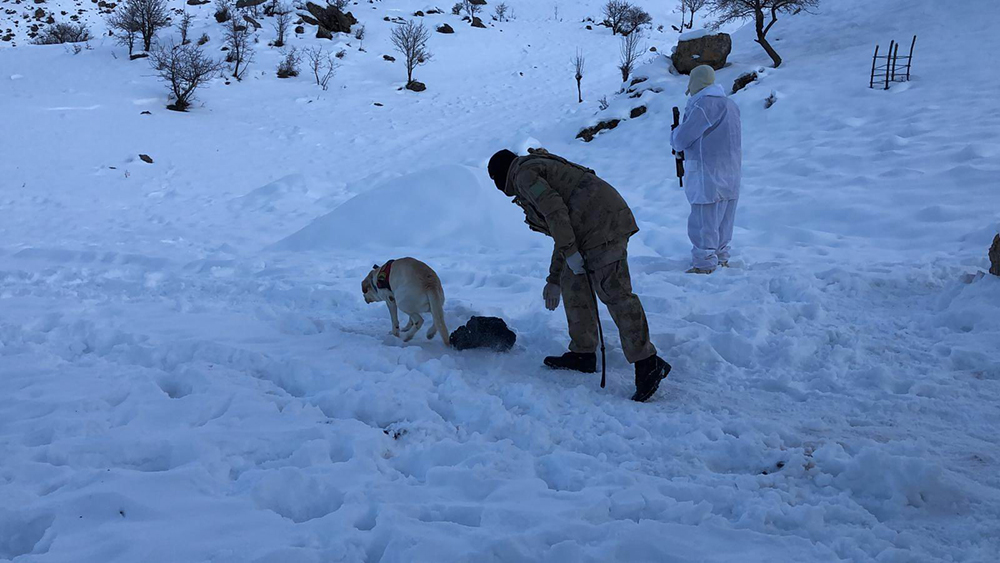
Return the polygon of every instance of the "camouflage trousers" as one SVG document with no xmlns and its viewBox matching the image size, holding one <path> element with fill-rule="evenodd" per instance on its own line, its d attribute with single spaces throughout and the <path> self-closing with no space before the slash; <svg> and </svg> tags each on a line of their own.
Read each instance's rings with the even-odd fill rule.
<svg viewBox="0 0 1000 563">
<path fill-rule="evenodd" d="M 626 359 L 631 363 L 651 357 L 657 352 L 650 340 L 647 320 L 641 302 L 632 290 L 627 258 L 627 240 L 608 244 L 599 249 L 584 252 L 595 292 L 599 298 L 607 307 L 619 331 L 621 344 Z M 575 275 L 568 267 L 564 267 L 559 281 L 571 340 L 569 351 L 580 353 L 595 353 L 599 347 L 598 314 L 586 275 Z"/>
</svg>

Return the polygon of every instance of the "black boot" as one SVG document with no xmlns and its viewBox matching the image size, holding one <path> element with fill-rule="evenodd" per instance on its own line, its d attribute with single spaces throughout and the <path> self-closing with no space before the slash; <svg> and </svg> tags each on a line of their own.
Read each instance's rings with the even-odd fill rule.
<svg viewBox="0 0 1000 563">
<path fill-rule="evenodd" d="M 633 401 L 644 402 L 653 396 L 657 390 L 661 381 L 666 378 L 671 369 L 670 364 L 655 355 L 640 361 L 635 364 L 635 379 L 636 391 L 632 398 Z"/>
<path fill-rule="evenodd" d="M 596 373 L 597 360 L 596 353 L 580 353 L 568 352 L 560 356 L 549 356 L 544 359 L 544 363 L 548 368 L 563 370 L 572 370 L 587 373 Z"/>
</svg>

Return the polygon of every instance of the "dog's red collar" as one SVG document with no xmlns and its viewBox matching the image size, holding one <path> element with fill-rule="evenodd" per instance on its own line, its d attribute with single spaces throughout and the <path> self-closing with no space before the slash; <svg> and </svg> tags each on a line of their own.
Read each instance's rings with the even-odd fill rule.
<svg viewBox="0 0 1000 563">
<path fill-rule="evenodd" d="M 378 290 L 391 290 L 389 279 L 392 265 L 395 260 L 389 260 L 380 268 L 375 277 L 375 285 Z"/>
</svg>

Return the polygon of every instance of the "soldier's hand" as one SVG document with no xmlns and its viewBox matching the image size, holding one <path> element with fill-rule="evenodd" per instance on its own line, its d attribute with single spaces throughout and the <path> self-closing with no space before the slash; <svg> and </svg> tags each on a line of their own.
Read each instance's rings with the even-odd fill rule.
<svg viewBox="0 0 1000 563">
<path fill-rule="evenodd" d="M 560 302 L 561 289 L 559 285 L 552 283 L 547 283 L 543 290 L 543 298 L 547 309 L 553 311 L 557 308 Z"/>
<path fill-rule="evenodd" d="M 585 268 L 583 258 L 579 252 L 576 252 L 566 258 L 566 264 L 575 275 L 583 275 L 585 272 Z"/>
</svg>

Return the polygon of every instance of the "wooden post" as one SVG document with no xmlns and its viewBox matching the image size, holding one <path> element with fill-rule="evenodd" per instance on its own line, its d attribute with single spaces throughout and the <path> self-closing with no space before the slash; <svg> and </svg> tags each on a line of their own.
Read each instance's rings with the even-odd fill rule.
<svg viewBox="0 0 1000 563">
<path fill-rule="evenodd" d="M 907 61 L 906 80 L 909 81 L 910 77 L 910 67 L 912 63 L 912 59 L 915 42 L 917 37 L 915 34 L 911 43 L 911 47 L 909 52 L 909 56 L 907 57 Z"/>
<path fill-rule="evenodd" d="M 877 60 L 879 49 L 879 45 L 876 45 L 875 51 L 873 56 L 873 60 L 871 73 L 870 80 L 870 88 L 873 88 L 874 80 L 874 76 Z"/>
<path fill-rule="evenodd" d="M 891 65 L 891 80 L 895 83 L 896 77 L 896 69 L 898 58 L 898 51 L 899 45 L 897 42 L 895 45 L 894 51 L 890 53 L 892 58 Z"/>
<path fill-rule="evenodd" d="M 889 69 L 891 61 L 891 55 L 893 50 L 894 40 L 892 40 L 888 49 L 886 59 L 887 57 L 887 63 L 885 67 L 885 79 L 884 90 L 888 90 L 890 86 L 889 85 L 890 73 Z"/>
</svg>

